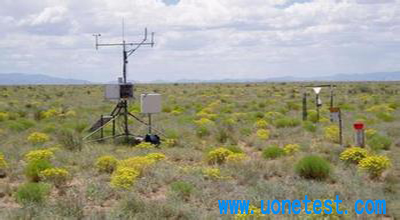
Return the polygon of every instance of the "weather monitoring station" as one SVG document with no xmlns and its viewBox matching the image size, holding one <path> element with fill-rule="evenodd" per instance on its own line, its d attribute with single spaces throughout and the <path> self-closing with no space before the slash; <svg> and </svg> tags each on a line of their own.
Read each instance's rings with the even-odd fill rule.
<svg viewBox="0 0 400 220">
<path fill-rule="evenodd" d="M 122 77 L 118 77 L 118 84 L 109 84 L 105 86 L 105 99 L 118 102 L 109 115 L 101 115 L 99 119 L 93 124 L 89 130 L 90 133 L 83 140 L 96 141 L 102 141 L 108 139 L 124 138 L 127 143 L 136 143 L 144 141 L 157 145 L 161 143 L 160 137 L 156 134 L 152 131 L 158 132 L 152 126 L 151 115 L 161 111 L 161 94 L 142 94 L 140 99 L 141 103 L 141 113 L 148 115 L 148 123 L 142 120 L 130 112 L 129 111 L 129 104 L 135 100 L 134 93 L 134 85 L 127 80 L 127 70 L 128 58 L 142 46 L 148 46 L 153 47 L 155 43 L 154 40 L 154 32 L 152 32 L 149 40 L 147 28 L 145 28 L 143 40 L 136 42 L 125 42 L 124 25 L 123 23 L 122 30 L 122 43 L 99 43 L 101 34 L 94 34 L 96 50 L 102 47 L 121 47 L 123 52 L 122 57 Z M 129 124 L 129 117 L 148 127 L 148 133 L 144 135 L 132 133 Z M 105 127 L 111 125 L 111 136 L 105 136 Z"/>
</svg>

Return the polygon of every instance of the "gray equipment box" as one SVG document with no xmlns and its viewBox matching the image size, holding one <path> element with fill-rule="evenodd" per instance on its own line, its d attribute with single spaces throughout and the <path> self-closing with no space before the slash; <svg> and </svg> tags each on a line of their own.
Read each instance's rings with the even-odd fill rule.
<svg viewBox="0 0 400 220">
<path fill-rule="evenodd" d="M 129 99 L 132 99 L 133 97 L 133 84 L 128 83 L 126 84 L 110 84 L 106 85 L 105 90 L 105 98 L 109 100 Z"/>
<path fill-rule="evenodd" d="M 161 95 L 159 94 L 141 94 L 141 112 L 144 113 L 148 114 L 157 113 L 161 112 Z"/>
</svg>

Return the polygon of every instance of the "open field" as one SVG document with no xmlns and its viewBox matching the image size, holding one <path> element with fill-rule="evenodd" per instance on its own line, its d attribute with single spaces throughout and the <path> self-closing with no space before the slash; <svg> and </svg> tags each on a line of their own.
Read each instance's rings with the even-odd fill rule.
<svg viewBox="0 0 400 220">
<path fill-rule="evenodd" d="M 142 144 L 136 147 L 112 142 L 96 143 L 85 143 L 80 139 L 88 134 L 87 130 L 100 116 L 111 111 L 116 103 L 103 100 L 103 86 L 20 86 L 0 87 L 0 156 L 0 170 L 4 177 L 0 179 L 0 219 L 23 219 L 35 217 L 39 219 L 113 219 L 117 218 L 156 219 L 164 218 L 179 219 L 247 218 L 245 216 L 219 215 L 218 199 L 249 199 L 257 210 L 261 199 L 303 199 L 306 194 L 312 200 L 334 199 L 337 194 L 343 201 L 343 208 L 349 211 L 349 215 L 337 216 L 327 216 L 332 219 L 377 218 L 400 219 L 400 83 L 340 83 L 335 91 L 335 105 L 342 108 L 344 132 L 344 147 L 338 144 L 336 124 L 329 121 L 329 89 L 322 89 L 321 96 L 323 103 L 320 123 L 315 123 L 315 99 L 311 87 L 308 105 L 310 120 L 302 122 L 302 101 L 301 84 L 272 84 L 196 84 L 136 85 L 135 97 L 144 92 L 156 92 L 163 95 L 163 112 L 154 116 L 154 125 L 165 132 L 166 138 L 159 148 Z M 341 157 L 341 153 L 354 145 L 352 123 L 363 120 L 367 127 L 367 146 L 359 159 Z M 357 199 L 385 199 L 387 203 L 387 215 L 355 215 L 353 204 Z M 328 166 L 328 170 L 310 176 L 299 171 L 299 161 L 307 155 L 318 155 Z M 391 163 L 381 165 L 383 169 L 361 168 L 361 159 L 376 156 L 386 156 Z M 132 119 L 131 130 L 143 135 L 147 129 Z M 147 120 L 140 112 L 140 106 L 137 100 L 130 108 L 130 112 Z M 59 172 L 45 174 L 44 168 L 57 167 Z M 318 219 L 322 216 L 308 216 L 301 214 L 295 218 Z M 278 218 L 293 218 L 293 215 L 279 215 Z M 101 161 L 97 159 L 103 156 L 111 156 Z M 29 187 L 28 182 L 40 182 Z M 258 216 L 267 219 L 278 216 Z M 24 192 L 23 187 L 36 195 Z M 106 134 L 112 130 L 108 126 Z"/>
</svg>

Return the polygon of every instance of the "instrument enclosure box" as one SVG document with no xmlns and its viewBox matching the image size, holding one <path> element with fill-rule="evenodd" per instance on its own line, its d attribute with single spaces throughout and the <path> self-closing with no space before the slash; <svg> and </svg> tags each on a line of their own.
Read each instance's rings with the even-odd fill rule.
<svg viewBox="0 0 400 220">
<path fill-rule="evenodd" d="M 128 83 L 126 84 L 107 84 L 105 87 L 105 98 L 108 100 L 130 99 L 134 98 L 133 97 L 133 84 Z"/>
<path fill-rule="evenodd" d="M 161 112 L 161 95 L 159 94 L 141 94 L 141 99 L 140 97 L 141 103 L 141 112 L 144 113 L 148 114 L 157 113 Z"/>
</svg>

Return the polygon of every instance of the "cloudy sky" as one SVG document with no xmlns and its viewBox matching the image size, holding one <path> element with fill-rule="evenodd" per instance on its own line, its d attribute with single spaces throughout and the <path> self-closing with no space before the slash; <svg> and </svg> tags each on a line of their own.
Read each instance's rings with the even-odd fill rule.
<svg viewBox="0 0 400 220">
<path fill-rule="evenodd" d="M 400 0 L 0 0 L 0 73 L 20 72 L 25 73 L 41 73 L 54 76 L 89 80 L 99 82 L 114 80 L 121 73 L 121 48 L 102 48 L 96 52 L 94 45 L 93 33 L 102 33 L 100 41 L 104 43 L 121 41 L 121 20 L 125 19 L 127 41 L 140 41 L 143 28 L 147 27 L 156 33 L 156 46 L 152 48 L 143 47 L 130 57 L 129 70 L 129 79 L 136 80 L 216 79 L 260 78 L 277 77 L 286 75 L 305 76 L 328 75 L 338 73 L 356 73 L 400 70 Z"/>
</svg>

